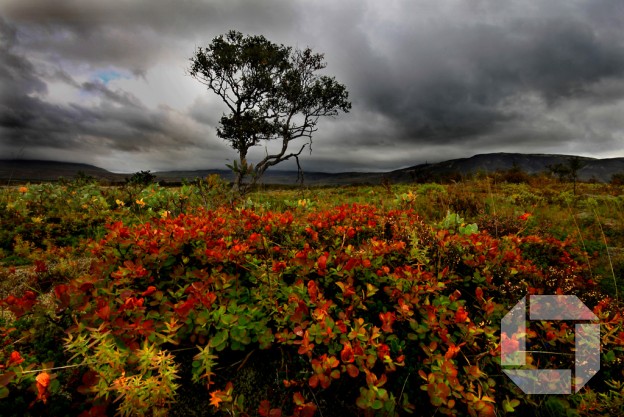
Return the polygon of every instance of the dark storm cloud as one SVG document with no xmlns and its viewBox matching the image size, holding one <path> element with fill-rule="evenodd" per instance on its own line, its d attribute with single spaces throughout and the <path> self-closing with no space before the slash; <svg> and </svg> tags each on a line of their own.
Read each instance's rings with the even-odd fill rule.
<svg viewBox="0 0 624 417">
<path fill-rule="evenodd" d="M 275 33 L 280 33 L 279 27 L 289 28 L 295 22 L 292 18 L 293 8 L 288 2 L 271 0 L 258 2 L 223 0 L 210 2 L 199 0 L 186 1 L 182 3 L 168 0 L 130 0 L 110 2 L 75 0 L 40 0 L 20 1 L 9 0 L 4 8 L 7 16 L 24 27 L 24 43 L 31 49 L 47 55 L 50 60 L 63 61 L 72 61 L 96 66 L 113 64 L 125 68 L 139 75 L 144 75 L 146 71 L 160 59 L 169 59 L 180 46 L 179 41 L 192 52 L 193 42 L 204 43 L 226 30 L 234 28 L 245 31 L 262 32 L 268 27 L 273 28 Z M 209 39 L 196 39 L 198 34 L 210 29 L 215 28 Z"/>
<path fill-rule="evenodd" d="M 198 83 L 193 85 L 184 74 L 193 50 L 230 29 L 262 35 L 275 42 L 325 53 L 328 73 L 347 86 L 354 110 L 333 120 L 322 120 L 315 136 L 313 155 L 306 155 L 307 169 L 386 169 L 484 152 L 510 151 L 621 155 L 624 141 L 621 112 L 624 107 L 624 3 L 620 0 L 551 0 L 543 3 L 520 0 L 399 0 L 385 3 L 372 0 L 315 1 L 269 0 L 264 1 L 224 0 L 174 2 L 163 0 L 121 0 L 113 3 L 87 0 L 0 0 L 4 20 L 0 20 L 0 85 L 2 96 L 0 119 L 0 152 L 4 148 L 82 149 L 92 153 L 128 153 L 128 159 L 147 152 L 159 167 L 165 167 L 169 154 L 206 149 L 215 161 L 235 156 L 216 136 L 216 128 L 224 108 L 217 98 Z M 101 73 L 119 74 L 119 80 L 102 77 Z"/>
<path fill-rule="evenodd" d="M 94 82 L 86 82 L 81 85 L 81 88 L 85 91 L 103 95 L 107 99 L 111 101 L 125 106 L 142 108 L 143 106 L 137 98 L 131 94 L 123 91 L 113 91 L 107 87 L 104 83 L 96 81 Z"/>
<path fill-rule="evenodd" d="M 624 3 L 616 1 L 584 2 L 551 1 L 534 8 L 525 2 L 456 1 L 434 2 L 402 2 L 402 9 L 389 18 L 382 12 L 378 16 L 352 15 L 353 4 L 332 7 L 330 31 L 307 29 L 326 48 L 329 64 L 337 63 L 354 101 L 353 114 L 343 118 L 341 128 L 317 134 L 327 139 L 327 149 L 317 145 L 312 160 L 326 166 L 333 153 L 359 165 L 364 155 L 377 166 L 391 167 L 497 151 L 605 153 L 621 154 L 624 150 L 622 132 L 624 124 L 616 118 L 624 103 L 624 46 L 621 29 L 624 25 Z M 395 156 L 394 164 L 385 162 L 380 155 Z M 311 18 L 312 28 L 321 24 L 320 18 Z M 446 4 L 445 12 L 436 8 Z"/>
<path fill-rule="evenodd" d="M 419 142 L 462 142 L 468 137 L 496 132 L 509 121 L 521 119 L 523 115 L 508 112 L 505 103 L 528 92 L 534 92 L 546 101 L 549 107 L 555 107 L 569 98 L 596 96 L 593 86 L 611 78 L 621 78 L 624 74 L 624 43 L 603 34 L 588 23 L 555 19 L 532 21 L 517 19 L 498 26 L 479 24 L 455 27 L 427 28 L 426 33 L 411 32 L 403 37 L 397 36 L 392 51 L 386 54 L 393 57 L 390 71 L 385 63 L 366 73 L 373 74 L 358 81 L 363 85 L 356 85 L 366 107 L 385 114 L 402 127 L 404 140 Z M 353 63 L 355 68 L 365 63 Z"/>
<path fill-rule="evenodd" d="M 10 25 L 0 16 L 0 57 L 3 64 L 0 67 L 0 78 L 3 82 L 0 85 L 2 93 L 2 97 L 9 97 L 17 94 L 46 93 L 46 84 L 34 75 L 34 67 L 29 61 L 18 55 L 13 51 L 13 47 L 16 41 L 16 29 Z"/>
<path fill-rule="evenodd" d="M 41 149 L 54 149 L 64 151 L 104 154 L 114 151 L 141 152 L 156 148 L 165 153 L 182 148 L 194 147 L 211 148 L 205 144 L 205 132 L 190 125 L 188 118 L 174 109 L 163 106 L 149 110 L 136 96 L 124 91 L 111 89 L 101 82 L 97 81 L 79 83 L 64 71 L 41 72 L 51 80 L 60 80 L 93 98 L 97 102 L 91 105 L 72 103 L 59 105 L 47 101 L 48 86 L 37 68 L 27 57 L 16 52 L 17 41 L 15 29 L 0 18 L 0 31 L 2 42 L 0 49 L 0 83 L 2 94 L 0 102 L 0 148 L 4 157 L 15 154 L 18 149 L 34 150 L 27 155 L 46 155 Z"/>
<path fill-rule="evenodd" d="M 21 22 L 28 22 L 47 25 L 57 25 L 82 34 L 87 34 L 92 31 L 97 31 L 103 27 L 116 26 L 121 27 L 125 32 L 130 27 L 149 27 L 155 32 L 163 32 L 171 35 L 192 37 L 199 31 L 204 30 L 203 26 L 216 24 L 234 26 L 238 25 L 255 26 L 262 31 L 271 26 L 283 26 L 285 21 L 293 18 L 295 12 L 292 2 L 273 0 L 267 0 L 260 2 L 241 0 L 219 0 L 215 1 L 189 0 L 182 2 L 166 0 L 118 0 L 113 3 L 79 0 L 56 0 L 52 2 L 45 0 L 12 0 L 6 2 L 5 11 L 11 18 Z"/>
</svg>

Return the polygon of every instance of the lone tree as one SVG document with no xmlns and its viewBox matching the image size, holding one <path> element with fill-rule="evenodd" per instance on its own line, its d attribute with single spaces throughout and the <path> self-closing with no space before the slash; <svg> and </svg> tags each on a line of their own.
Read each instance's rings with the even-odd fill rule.
<svg viewBox="0 0 624 417">
<path fill-rule="evenodd" d="M 243 194 L 256 183 L 268 168 L 291 158 L 296 160 L 300 176 L 302 173 L 298 158 L 307 146 L 311 151 L 312 135 L 317 129 L 318 120 L 322 116 L 337 116 L 340 111 L 348 112 L 351 107 L 345 86 L 337 82 L 335 78 L 317 74 L 326 67 L 323 54 L 315 53 L 309 48 L 300 50 L 272 43 L 262 36 L 246 36 L 235 30 L 214 38 L 207 48 L 198 48 L 191 59 L 190 74 L 221 98 L 231 113 L 222 115 L 216 135 L 228 142 L 238 152 L 239 161 L 230 166 L 235 174 L 234 189 Z M 246 161 L 250 147 L 259 145 L 264 141 L 280 141 L 281 145 L 275 153 L 268 154 L 254 166 Z M 293 151 L 289 149 L 290 144 L 301 137 L 307 140 Z"/>
<path fill-rule="evenodd" d="M 566 164 L 560 163 L 556 164 L 553 166 L 548 166 L 552 174 L 558 175 L 560 181 L 567 179 L 571 180 L 573 183 L 573 194 L 576 195 L 576 188 L 578 177 L 578 172 L 587 164 L 580 158 L 576 156 L 568 158 L 568 159 Z"/>
</svg>

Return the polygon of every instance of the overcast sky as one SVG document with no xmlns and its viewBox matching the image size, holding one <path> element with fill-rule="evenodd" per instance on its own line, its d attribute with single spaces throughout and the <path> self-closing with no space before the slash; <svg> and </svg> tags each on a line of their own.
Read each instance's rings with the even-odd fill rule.
<svg viewBox="0 0 624 417">
<path fill-rule="evenodd" d="M 208 45 L 214 37 L 233 29 L 249 34 L 261 34 L 274 42 L 324 53 L 327 65 L 325 72 L 347 86 L 354 108 L 334 119 L 321 119 L 312 152 L 301 159 L 307 171 L 388 170 L 429 162 L 492 152 L 557 153 L 601 157 L 624 157 L 624 0 L 301 0 L 0 0 L 0 158 L 51 159 L 89 163 L 114 171 L 220 168 L 237 156 L 216 134 L 217 123 L 225 109 L 217 97 L 186 73 L 195 48 Z M 254 155 L 262 155 L 266 149 L 259 147 Z"/>
</svg>

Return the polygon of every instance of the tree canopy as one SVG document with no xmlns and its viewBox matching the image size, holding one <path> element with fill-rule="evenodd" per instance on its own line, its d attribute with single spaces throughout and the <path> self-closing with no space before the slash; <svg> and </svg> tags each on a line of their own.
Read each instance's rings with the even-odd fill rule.
<svg viewBox="0 0 624 417">
<path fill-rule="evenodd" d="M 312 135 L 316 131 L 319 118 L 323 116 L 336 116 L 341 112 L 348 112 L 351 108 L 346 87 L 331 77 L 318 73 L 326 67 L 323 54 L 315 53 L 309 48 L 301 50 L 273 43 L 262 36 L 246 36 L 234 30 L 217 37 L 205 48 L 198 48 L 191 59 L 190 74 L 222 99 L 229 110 L 229 114 L 222 114 L 216 134 L 227 142 L 239 153 L 239 161 L 232 166 L 236 175 L 235 188 L 242 192 L 255 183 L 268 168 L 291 158 L 295 158 L 300 171 L 299 156 L 306 147 L 311 147 Z M 267 155 L 255 165 L 248 163 L 247 156 L 249 149 L 266 141 L 282 141 L 277 151 Z M 306 141 L 294 150 L 289 149 L 291 142 L 302 138 Z M 250 182 L 244 182 L 249 176 Z"/>
</svg>

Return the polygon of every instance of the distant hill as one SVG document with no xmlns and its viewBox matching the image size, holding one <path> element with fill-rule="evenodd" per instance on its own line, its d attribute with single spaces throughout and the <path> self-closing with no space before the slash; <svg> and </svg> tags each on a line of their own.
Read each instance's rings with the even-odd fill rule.
<svg viewBox="0 0 624 417">
<path fill-rule="evenodd" d="M 438 181 L 458 174 L 462 175 L 510 169 L 515 166 L 530 174 L 548 171 L 550 166 L 567 163 L 573 156 L 565 155 L 504 153 L 492 153 L 428 164 L 422 164 L 385 173 L 347 172 L 340 173 L 304 172 L 305 185 L 379 184 L 384 178 L 394 183 L 418 181 Z M 0 181 L 43 181 L 56 180 L 60 177 L 73 178 L 80 173 L 100 179 L 104 179 L 115 182 L 121 182 L 132 174 L 115 174 L 101 168 L 86 164 L 49 161 L 27 160 L 0 160 Z M 579 157 L 585 165 L 579 171 L 579 179 L 584 180 L 594 179 L 603 182 L 609 182 L 613 173 L 624 173 L 624 158 L 602 159 Z M 169 182 L 178 182 L 184 179 L 202 178 L 212 174 L 217 174 L 230 181 L 234 178 L 229 170 L 208 170 L 154 172 L 158 180 Z M 297 173 L 292 171 L 268 170 L 262 178 L 263 184 L 296 184 Z"/>
<path fill-rule="evenodd" d="M 336 173 L 310 172 L 304 171 L 304 182 L 308 185 L 334 185 L 349 184 L 372 183 L 379 183 L 383 174 L 375 173 L 366 173 L 352 172 Z M 178 171 L 156 172 L 157 178 L 167 181 L 180 181 L 184 178 L 188 179 L 199 178 L 203 178 L 212 174 L 217 174 L 226 180 L 233 181 L 234 177 L 232 172 L 228 170 L 213 170 Z M 261 183 L 266 184 L 291 185 L 296 184 L 298 177 L 296 171 L 267 170 L 261 179 Z"/>
<path fill-rule="evenodd" d="M 61 177 L 66 178 L 74 178 L 81 173 L 100 179 L 107 179 L 113 181 L 122 181 L 127 175 L 112 173 L 104 169 L 88 164 L 53 161 L 41 160 L 0 160 L 0 179 L 4 182 L 12 180 L 15 181 L 46 181 L 57 180 Z"/>
<path fill-rule="evenodd" d="M 516 166 L 528 174 L 534 174 L 549 171 L 549 167 L 559 164 L 567 165 L 569 160 L 575 156 L 568 155 L 536 154 L 502 153 L 492 153 L 490 154 L 480 154 L 471 157 L 451 160 L 430 164 L 423 164 L 403 169 L 393 171 L 387 174 L 388 178 L 395 182 L 433 180 L 456 173 L 464 175 L 480 172 L 487 172 L 491 173 L 500 170 L 508 170 Z M 578 157 L 585 165 L 578 171 L 579 179 L 585 181 L 593 179 L 603 182 L 610 182 L 612 174 L 624 172 L 624 158 L 601 159 L 584 157 Z"/>
<path fill-rule="evenodd" d="M 55 181 L 61 177 L 69 179 L 77 177 L 81 173 L 102 180 L 107 180 L 113 182 L 122 182 L 133 174 L 117 174 L 95 166 L 86 164 L 40 160 L 0 160 L 0 180 L 3 185 L 10 182 L 43 181 Z M 357 183 L 379 183 L 382 174 L 364 173 L 340 173 L 304 172 L 305 183 L 309 185 L 335 185 Z M 232 171 L 225 169 L 208 169 L 206 170 L 153 172 L 159 181 L 172 182 L 179 182 L 184 179 L 191 180 L 197 178 L 203 178 L 212 174 L 217 174 L 229 182 L 233 180 Z M 262 183 L 267 184 L 290 185 L 297 184 L 297 172 L 291 171 L 268 170 L 263 176 Z"/>
<path fill-rule="evenodd" d="M 559 164 L 567 164 L 572 155 L 532 154 L 506 153 L 492 153 L 490 154 L 481 154 L 468 158 L 455 159 L 431 164 L 422 164 L 385 173 L 349 172 L 338 173 L 304 172 L 305 183 L 309 185 L 318 185 L 371 184 L 378 184 L 385 178 L 394 183 L 441 180 L 455 174 L 465 175 L 480 172 L 488 172 L 492 173 L 501 170 L 508 170 L 515 166 L 530 174 L 534 174 L 549 171 L 549 167 Z M 600 159 L 584 157 L 579 157 L 585 165 L 579 171 L 579 179 L 584 180 L 595 179 L 602 182 L 610 182 L 612 174 L 624 172 L 624 158 Z M 226 170 L 200 170 L 196 171 L 182 171 L 160 172 L 155 174 L 161 179 L 179 181 L 183 178 L 192 178 L 203 177 L 216 173 L 228 180 L 233 180 L 232 172 Z M 296 172 L 288 171 L 274 171 L 268 170 L 262 178 L 262 182 L 266 184 L 295 184 L 297 177 Z"/>
</svg>

